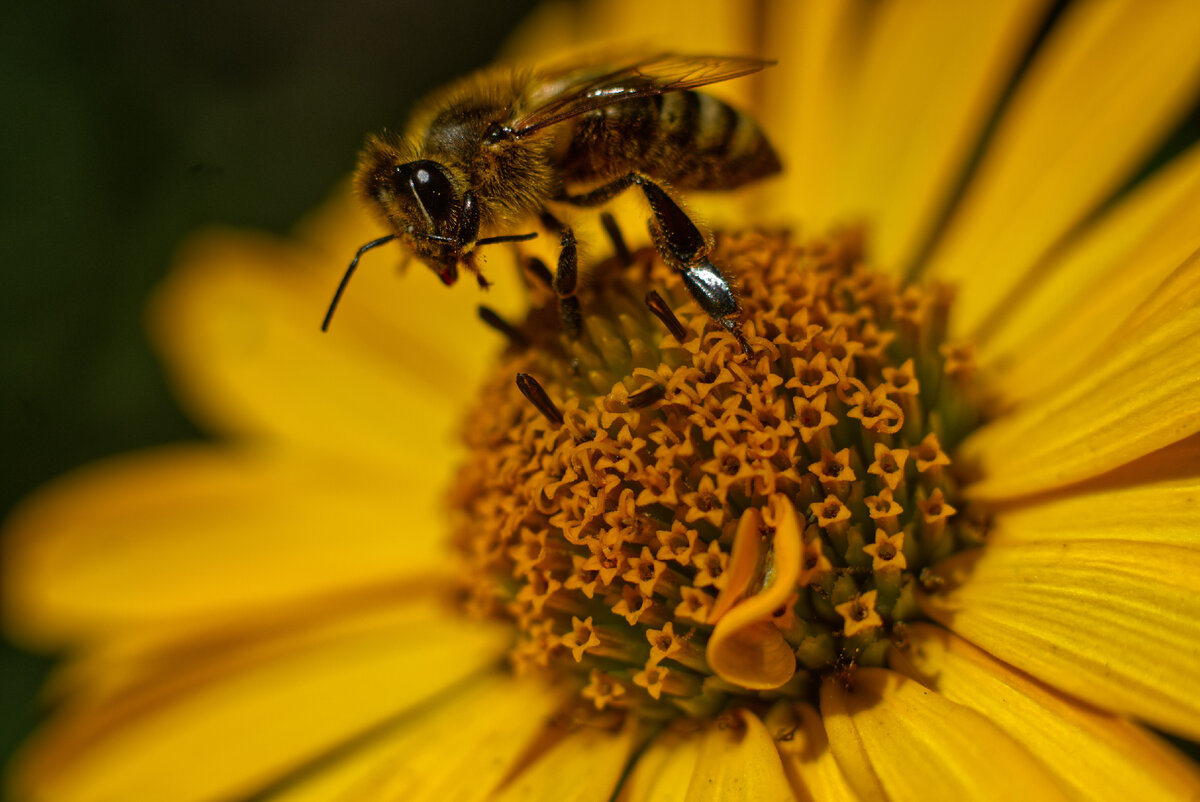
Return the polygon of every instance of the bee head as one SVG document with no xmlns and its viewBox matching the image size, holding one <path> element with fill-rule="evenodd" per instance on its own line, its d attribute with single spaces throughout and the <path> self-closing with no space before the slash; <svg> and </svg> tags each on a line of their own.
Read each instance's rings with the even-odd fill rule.
<svg viewBox="0 0 1200 802">
<path fill-rule="evenodd" d="M 458 242 L 459 218 L 462 212 L 463 198 L 456 186 L 450 170 L 442 163 L 428 159 L 413 159 L 412 150 L 400 141 L 373 137 L 369 140 L 360 157 L 355 183 L 358 194 L 379 212 L 381 217 L 391 229 L 417 256 L 440 265 L 456 263 L 462 243 Z"/>
</svg>

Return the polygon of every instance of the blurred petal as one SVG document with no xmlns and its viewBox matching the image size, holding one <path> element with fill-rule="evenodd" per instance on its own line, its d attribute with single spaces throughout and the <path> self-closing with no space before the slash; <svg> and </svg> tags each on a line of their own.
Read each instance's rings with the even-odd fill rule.
<svg viewBox="0 0 1200 802">
<path fill-rule="evenodd" d="M 990 315 L 1004 312 L 1011 292 L 1022 283 L 1046 252 L 1132 174 L 1170 127 L 1180 119 L 1191 104 L 1200 74 L 1200 49 L 1194 46 L 1200 31 L 1200 4 L 1185 0 L 1145 3 L 1132 0 L 1072 4 L 1063 14 L 1034 59 L 1005 112 L 949 228 L 926 266 L 926 274 L 961 284 L 952 322 L 957 333 L 971 337 Z"/>
<path fill-rule="evenodd" d="M 1044 0 L 990 3 L 947 3 L 937 0 L 882 4 L 869 29 L 869 39 L 855 57 L 861 60 L 858 89 L 854 94 L 845 171 L 837 178 L 844 186 L 845 196 L 836 207 L 870 222 L 872 260 L 886 270 L 903 270 L 929 234 L 1016 65 L 1046 11 Z"/>
<path fill-rule="evenodd" d="M 765 724 L 774 737 L 787 774 L 797 799 L 818 802 L 841 800 L 851 802 L 858 798 L 839 766 L 831 750 L 820 714 L 808 703 L 779 702 L 768 713 Z"/>
<path fill-rule="evenodd" d="M 108 705 L 80 710 L 64 709 L 35 739 L 20 767 L 15 786 L 31 797 L 62 801 L 106 799 L 170 799 L 174 802 L 243 796 L 448 688 L 497 661 L 511 638 L 507 628 L 474 624 L 435 604 L 392 606 L 266 640 L 230 654 L 201 656 Z"/>
<path fill-rule="evenodd" d="M 702 734 L 697 730 L 687 731 L 682 728 L 668 729 L 654 739 L 648 747 L 638 757 L 630 775 L 624 784 L 619 797 L 620 802 L 685 802 L 700 753 Z"/>
<path fill-rule="evenodd" d="M 451 439 L 459 411 L 471 397 L 500 339 L 477 319 L 478 291 L 469 287 L 445 288 L 430 271 L 416 267 L 399 279 L 386 269 L 360 269 L 328 334 L 320 332 L 320 322 L 343 265 L 318 263 L 310 254 L 266 237 L 228 232 L 195 237 L 184 249 L 179 266 L 161 289 L 152 309 L 152 335 L 162 349 L 179 393 L 190 413 L 205 425 L 228 434 L 274 439 L 306 447 L 322 454 L 340 454 L 392 464 L 422 452 L 431 466 L 451 465 L 458 452 Z M 510 278 L 488 301 L 517 289 Z"/>
<path fill-rule="evenodd" d="M 616 789 L 632 753 L 634 730 L 630 726 L 617 733 L 596 727 L 582 727 L 567 735 L 549 749 L 540 753 L 534 763 L 522 771 L 493 798 L 499 802 L 608 802 Z"/>
<path fill-rule="evenodd" d="M 985 333 L 976 354 L 980 364 L 1003 372 L 1005 399 L 1016 402 L 1032 399 L 1090 367 L 1107 350 L 1109 337 L 1163 282 L 1186 258 L 1200 247 L 1200 146 L 1193 149 L 1138 186 L 1128 197 L 1061 248 L 1050 254 L 1021 288 L 1019 299 L 1007 305 L 994 328 Z"/>
<path fill-rule="evenodd" d="M 880 789 L 891 799 L 936 799 L 1009 800 L 1030 789 L 1038 789 L 1039 799 L 1065 798 L 1054 781 L 1022 746 L 978 712 L 950 701 L 914 681 L 885 669 L 860 669 L 855 672 L 851 689 L 842 678 L 827 678 L 821 688 L 821 709 L 835 757 L 861 797 L 881 799 Z"/>
<path fill-rule="evenodd" d="M 699 754 L 685 800 L 691 802 L 790 802 L 794 797 L 773 739 L 759 719 L 747 709 L 737 710 L 743 726 L 739 727 L 722 726 L 719 721 L 708 723 L 702 738 Z"/>
<path fill-rule="evenodd" d="M 682 724 L 659 735 L 638 759 L 634 769 L 622 790 L 621 802 L 720 802 L 744 800 L 748 802 L 789 802 L 797 798 L 792 792 L 774 741 L 764 725 L 753 713 L 743 709 L 736 712 L 741 724 L 732 726 L 723 721 L 695 722 L 691 728 Z"/>
<path fill-rule="evenodd" d="M 998 661 L 945 630 L 919 622 L 908 628 L 908 645 L 901 653 L 894 650 L 890 662 L 893 669 L 922 683 L 953 702 L 974 709 L 1018 741 L 1079 798 L 1093 797 L 1100 788 L 1108 799 L 1168 800 L 1189 799 L 1200 796 L 1200 773 L 1192 763 L 1141 728 L 1122 718 L 1101 712 L 1069 698 Z"/>
<path fill-rule="evenodd" d="M 998 543 L 948 559 L 934 570 L 946 583 L 945 593 L 921 598 L 924 611 L 947 628 L 997 657 L 1051 685 L 1105 710 L 1132 715 L 1159 727 L 1194 738 L 1200 735 L 1200 700 L 1193 690 L 1200 684 L 1200 618 L 1196 614 L 1196 601 L 1200 594 L 1200 548 L 1121 540 L 1051 540 L 1016 544 Z"/>
<path fill-rule="evenodd" d="M 609 21 L 608 30 L 619 29 L 626 36 L 627 46 L 639 46 L 647 51 L 673 51 L 685 54 L 756 55 L 756 38 L 763 24 L 758 9 L 727 0 L 699 0 L 689 3 L 685 11 L 674 3 L 645 3 L 638 0 L 607 0 L 602 4 L 594 4 L 600 14 Z M 636 26 L 626 25 L 629 20 L 636 20 Z"/>
<path fill-rule="evenodd" d="M 35 496 L 9 523 L 4 564 L 8 627 L 30 641 L 53 645 L 67 639 L 100 637 L 117 629 L 153 625 L 194 626 L 228 617 L 245 618 L 260 609 L 397 583 L 433 572 L 446 564 L 438 535 L 445 525 L 434 491 L 415 471 L 397 471 L 384 475 L 289 457 L 196 446 L 115 459 L 72 474 Z"/>
<path fill-rule="evenodd" d="M 759 212 L 769 219 L 779 218 L 791 225 L 802 225 L 809 232 L 824 232 L 845 212 L 837 204 L 846 162 L 845 145 L 851 131 L 847 119 L 853 85 L 870 13 L 869 4 L 860 0 L 828 0 L 824 2 L 777 3 L 773 9 L 780 19 L 766 30 L 765 56 L 780 59 L 780 66 L 764 73 L 766 102 L 762 104 L 762 120 L 784 164 L 783 176 L 771 179 L 765 189 L 768 200 Z"/>
<path fill-rule="evenodd" d="M 563 700 L 563 692 L 537 682 L 496 674 L 446 694 L 446 698 L 402 721 L 366 744 L 351 748 L 349 756 L 331 765 L 317 765 L 311 776 L 274 799 L 282 802 L 389 802 L 400 799 L 410 802 L 482 802 L 490 798 L 499 783 L 512 771 Z"/>
<path fill-rule="evenodd" d="M 1109 340 L 1103 359 L 1092 363 L 1090 371 L 1067 386 L 980 429 L 962 445 L 963 456 L 979 463 L 985 478 L 968 489 L 970 496 L 987 499 L 1007 498 L 1047 490 L 1103 473 L 1191 435 L 1200 428 L 1200 348 L 1195 347 L 1200 335 L 1200 254 L 1188 258 L 1152 296 L 1129 316 Z"/>
</svg>

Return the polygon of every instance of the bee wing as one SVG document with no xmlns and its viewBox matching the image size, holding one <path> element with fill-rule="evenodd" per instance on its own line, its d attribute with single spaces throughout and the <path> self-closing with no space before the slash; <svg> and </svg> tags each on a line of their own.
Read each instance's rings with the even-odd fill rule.
<svg viewBox="0 0 1200 802">
<path fill-rule="evenodd" d="M 510 126 L 513 136 L 519 138 L 545 127 L 599 108 L 639 98 L 688 89 L 748 75 L 773 65 L 777 62 L 750 57 L 732 57 L 661 54 L 638 60 L 617 69 L 599 72 L 589 71 L 587 75 L 576 80 L 566 80 L 547 98 L 534 100 L 534 108 L 520 115 Z"/>
</svg>

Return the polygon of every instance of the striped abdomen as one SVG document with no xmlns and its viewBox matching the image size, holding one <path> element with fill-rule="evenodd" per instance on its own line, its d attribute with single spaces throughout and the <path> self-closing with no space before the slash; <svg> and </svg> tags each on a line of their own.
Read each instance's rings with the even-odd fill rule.
<svg viewBox="0 0 1200 802">
<path fill-rule="evenodd" d="M 756 122 L 750 116 L 709 95 L 695 91 L 677 91 L 628 101 L 592 111 L 577 118 L 569 131 L 570 140 L 560 164 L 566 182 L 592 182 L 637 171 L 681 189 L 728 190 L 780 171 L 780 161 Z"/>
</svg>

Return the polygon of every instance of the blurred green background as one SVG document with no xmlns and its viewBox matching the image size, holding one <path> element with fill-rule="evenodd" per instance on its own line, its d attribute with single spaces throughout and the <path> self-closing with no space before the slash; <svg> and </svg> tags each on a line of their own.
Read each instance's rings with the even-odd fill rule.
<svg viewBox="0 0 1200 802">
<path fill-rule="evenodd" d="M 400 125 L 419 94 L 491 61 L 502 41 L 533 5 L 532 0 L 495 3 L 478 0 L 353 0 L 336 4 L 304 0 L 140 0 L 9 4 L 0 14 L 0 131 L 2 290 L 0 369 L 4 454 L 0 467 L 0 514 L 46 480 L 97 457 L 201 436 L 174 406 L 143 336 L 142 312 L 146 296 L 168 269 L 175 247 L 192 229 L 221 222 L 283 233 L 349 173 L 366 131 Z M 37 720 L 36 690 L 51 661 L 3 643 L 0 649 L 0 760 L 4 761 Z"/>
</svg>

